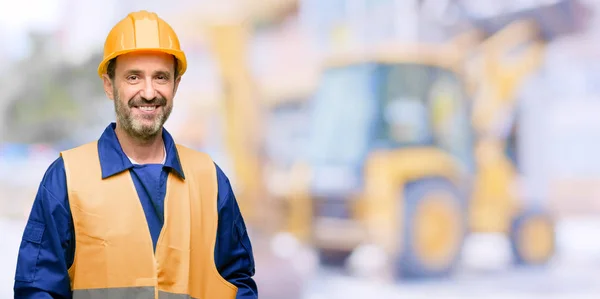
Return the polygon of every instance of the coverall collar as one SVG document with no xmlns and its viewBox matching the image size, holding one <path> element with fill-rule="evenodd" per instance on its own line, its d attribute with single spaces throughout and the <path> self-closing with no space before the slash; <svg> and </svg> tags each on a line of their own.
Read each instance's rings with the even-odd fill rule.
<svg viewBox="0 0 600 299">
<path fill-rule="evenodd" d="M 102 178 L 104 179 L 133 167 L 133 165 L 122 149 L 115 132 L 116 123 L 112 122 L 107 127 L 101 136 L 98 141 L 98 150 L 102 173 Z M 168 131 L 164 127 L 162 130 L 162 135 L 166 150 L 166 158 L 164 166 L 174 170 L 183 179 L 185 179 L 174 140 Z"/>
</svg>

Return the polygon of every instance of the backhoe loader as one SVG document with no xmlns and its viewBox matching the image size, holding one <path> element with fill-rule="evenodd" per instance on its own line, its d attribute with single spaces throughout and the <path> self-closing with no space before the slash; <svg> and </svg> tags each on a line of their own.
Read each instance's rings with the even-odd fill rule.
<svg viewBox="0 0 600 299">
<path fill-rule="evenodd" d="M 372 245 L 384 252 L 389 261 L 387 269 L 391 276 L 413 278 L 449 275 L 459 260 L 465 236 L 473 232 L 495 232 L 509 235 L 513 245 L 516 261 L 528 264 L 542 264 L 552 257 L 554 249 L 554 235 L 552 217 L 543 212 L 543 207 L 532 210 L 514 189 L 517 176 L 514 165 L 505 152 L 509 136 L 502 126 L 515 113 L 516 92 L 526 75 L 536 70 L 543 58 L 544 44 L 567 32 L 544 26 L 544 20 L 535 19 L 542 11 L 532 10 L 529 15 L 523 12 L 500 20 L 477 20 L 477 27 L 443 44 L 412 44 L 388 45 L 365 52 L 334 56 L 326 61 L 312 101 L 312 124 L 307 160 L 297 164 L 297 177 L 303 183 L 290 200 L 292 205 L 288 228 L 300 239 L 317 247 L 324 262 L 333 256 L 348 255 L 362 246 Z M 504 55 L 522 47 L 514 63 L 504 60 Z M 573 13 L 559 10 L 554 21 L 564 17 L 572 23 Z"/>
</svg>

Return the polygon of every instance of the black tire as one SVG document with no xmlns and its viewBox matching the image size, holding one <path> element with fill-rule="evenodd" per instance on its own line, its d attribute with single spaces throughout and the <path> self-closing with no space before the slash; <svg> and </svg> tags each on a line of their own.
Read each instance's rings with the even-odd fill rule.
<svg viewBox="0 0 600 299">
<path fill-rule="evenodd" d="M 466 232 L 466 221 L 467 217 L 465 199 L 458 191 L 456 187 L 448 181 L 443 179 L 426 179 L 409 183 L 405 186 L 404 195 L 404 210 L 400 215 L 403 226 L 399 231 L 404 232 L 400 238 L 402 242 L 397 262 L 397 273 L 400 279 L 412 279 L 431 278 L 448 276 L 454 269 L 460 258 Z M 427 256 L 426 250 L 421 250 L 423 242 L 418 241 L 419 230 L 423 229 L 419 221 L 425 221 L 434 216 L 423 216 L 422 212 L 425 207 L 437 204 L 444 214 L 434 219 L 443 219 L 433 227 L 434 234 L 425 234 L 429 240 L 440 240 L 447 245 L 440 245 L 435 248 L 434 255 Z M 443 237 L 446 228 L 450 233 Z M 421 220 L 416 219 L 421 216 Z"/>
<path fill-rule="evenodd" d="M 546 264 L 551 260 L 555 253 L 556 248 L 555 229 L 555 223 L 551 216 L 540 210 L 527 210 L 520 213 L 513 218 L 509 235 L 514 263 L 519 266 L 541 266 Z"/>
</svg>

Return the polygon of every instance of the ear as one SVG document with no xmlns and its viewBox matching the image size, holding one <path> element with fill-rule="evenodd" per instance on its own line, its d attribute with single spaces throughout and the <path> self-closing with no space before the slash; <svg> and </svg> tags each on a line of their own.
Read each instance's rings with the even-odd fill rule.
<svg viewBox="0 0 600 299">
<path fill-rule="evenodd" d="M 176 93 L 180 82 L 181 80 L 181 76 L 178 76 L 175 80 L 174 84 L 174 88 L 173 95 L 175 96 Z"/>
<path fill-rule="evenodd" d="M 103 81 L 103 85 L 105 93 L 109 99 L 114 100 L 114 95 L 113 90 L 114 92 L 113 84 L 114 84 L 107 74 L 104 74 L 102 77 Z"/>
</svg>

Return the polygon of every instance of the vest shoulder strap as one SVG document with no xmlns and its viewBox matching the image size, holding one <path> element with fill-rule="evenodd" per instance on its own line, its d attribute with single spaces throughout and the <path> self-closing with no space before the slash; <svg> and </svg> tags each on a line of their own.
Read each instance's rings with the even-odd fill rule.
<svg viewBox="0 0 600 299">
<path fill-rule="evenodd" d="M 60 154 L 63 159 L 67 181 L 67 185 L 72 187 L 79 186 L 85 186 L 87 182 L 97 181 L 102 175 L 97 145 L 97 141 L 93 141 L 71 149 L 63 151 Z"/>
<path fill-rule="evenodd" d="M 196 176 L 200 176 L 204 178 L 213 180 L 216 184 L 216 167 L 213 160 L 208 154 L 178 144 L 176 145 L 179 158 L 180 162 L 184 172 L 187 179 L 188 174 L 192 175 L 192 173 Z"/>
</svg>

